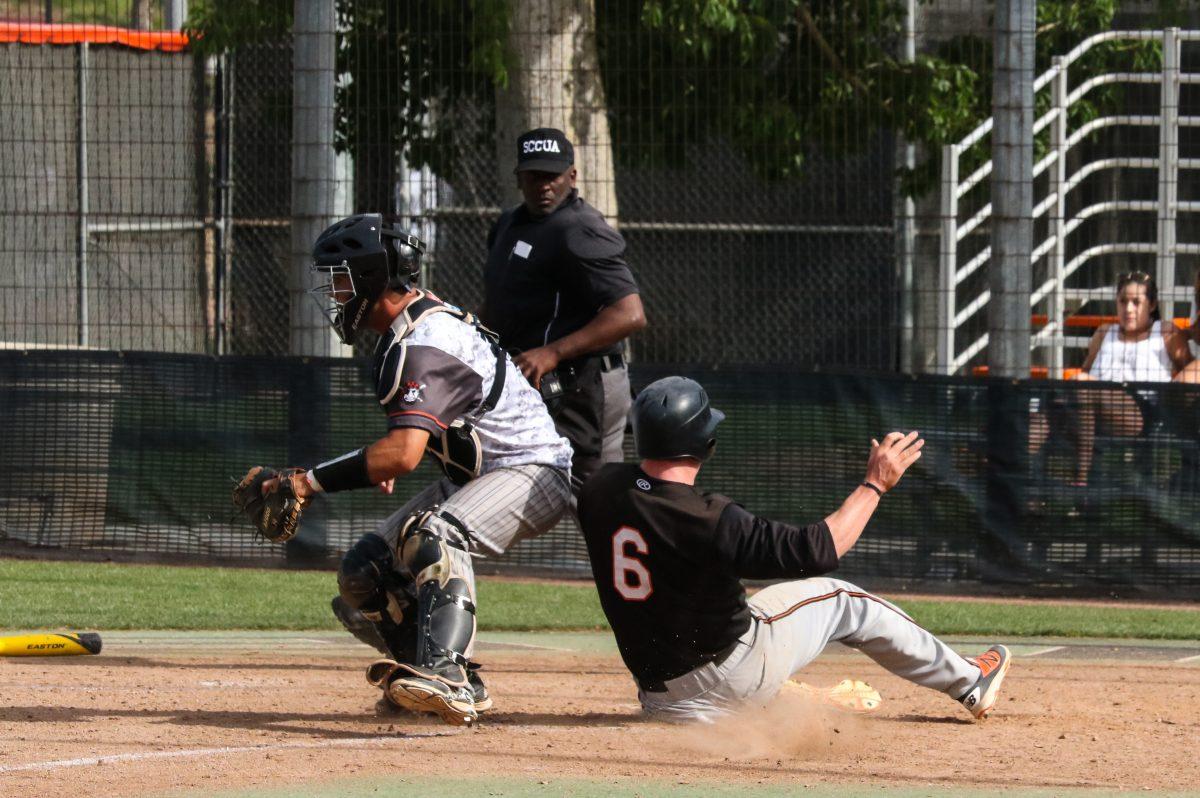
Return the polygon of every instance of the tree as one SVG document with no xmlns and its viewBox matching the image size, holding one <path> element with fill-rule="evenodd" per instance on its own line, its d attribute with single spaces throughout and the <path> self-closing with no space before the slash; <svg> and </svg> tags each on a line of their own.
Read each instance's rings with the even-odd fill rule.
<svg viewBox="0 0 1200 798">
<path fill-rule="evenodd" d="M 507 69 L 508 80 L 496 89 L 496 144 L 499 185 L 508 188 L 506 205 L 519 201 L 512 174 L 515 158 L 515 140 L 520 133 L 538 127 L 561 127 L 575 146 L 580 194 L 612 221 L 618 216 L 611 137 L 609 133 L 608 110 L 596 46 L 594 0 L 511 0 L 511 18 L 505 52 L 510 54 L 511 67 Z"/>
<path fill-rule="evenodd" d="M 130 24 L 132 28 L 140 30 L 150 30 L 152 26 L 151 4 L 150 0 L 132 0 L 131 5 L 130 20 Z"/>
<path fill-rule="evenodd" d="M 721 138 L 736 147 L 759 175 L 771 179 L 800 175 L 810 152 L 838 154 L 873 146 L 879 134 L 890 133 L 921 145 L 928 157 L 902 176 L 906 190 L 921 194 L 935 184 L 941 145 L 957 140 L 990 114 L 991 44 L 987 38 L 960 36 L 907 63 L 895 55 L 906 12 L 903 0 L 606 0 L 595 5 L 596 58 L 604 84 L 571 87 L 587 110 L 575 136 L 600 139 L 602 119 L 612 126 L 615 158 L 624 163 L 683 165 L 689 145 Z M 356 205 L 385 208 L 398 156 L 453 179 L 457 158 L 467 151 L 495 151 L 506 161 L 504 140 L 519 126 L 508 102 L 550 89 L 530 86 L 524 66 L 542 57 L 525 34 L 542 19 L 557 52 L 567 83 L 590 70 L 588 46 L 576 47 L 564 31 L 586 31 L 593 0 L 429 0 L 420 4 L 388 0 L 339 0 L 339 69 L 348 76 L 338 91 L 338 145 L 364 163 Z M 291 3 L 278 0 L 197 0 L 188 24 L 202 49 L 215 50 L 287 32 Z M 1038 9 L 1037 69 L 1093 33 L 1111 28 L 1117 0 L 1039 0 Z M 1110 43 L 1093 49 L 1079 66 L 1079 74 L 1109 70 L 1116 66 L 1153 67 L 1159 54 L 1154 46 Z M 1117 88 L 1105 87 L 1072 110 L 1076 124 L 1118 100 Z M 1178 13 L 1179 0 L 1158 0 L 1162 14 Z"/>
</svg>

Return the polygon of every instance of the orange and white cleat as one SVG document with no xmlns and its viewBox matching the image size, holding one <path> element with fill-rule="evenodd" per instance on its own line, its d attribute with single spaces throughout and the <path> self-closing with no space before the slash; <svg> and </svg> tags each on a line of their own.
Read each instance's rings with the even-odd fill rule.
<svg viewBox="0 0 1200 798">
<path fill-rule="evenodd" d="M 967 659 L 981 669 L 981 676 L 969 691 L 957 700 L 970 711 L 975 718 L 981 720 L 987 717 L 995 705 L 999 691 L 1011 663 L 1011 654 L 1003 644 L 990 647 L 984 654 Z"/>
</svg>

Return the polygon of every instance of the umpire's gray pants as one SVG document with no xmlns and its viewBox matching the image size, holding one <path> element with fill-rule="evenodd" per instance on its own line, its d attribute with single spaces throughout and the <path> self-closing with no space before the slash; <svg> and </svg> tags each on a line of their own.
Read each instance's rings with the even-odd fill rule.
<svg viewBox="0 0 1200 798">
<path fill-rule="evenodd" d="M 748 706 L 763 706 L 775 698 L 787 679 L 817 657 L 829 642 L 838 641 L 864 652 L 887 670 L 912 682 L 944 693 L 956 699 L 967 692 L 980 676 L 979 668 L 962 657 L 892 604 L 844 581 L 824 577 L 776 584 L 761 591 L 749 600 L 752 623 L 729 656 L 719 665 L 710 663 L 665 683 L 666 692 L 638 691 L 644 711 L 659 719 L 679 721 L 710 721 Z"/>
<path fill-rule="evenodd" d="M 620 462 L 624 459 L 623 445 L 626 425 L 632 402 L 628 368 L 623 366 L 602 373 L 602 379 L 604 403 L 602 415 L 602 443 L 601 464 Z"/>
</svg>

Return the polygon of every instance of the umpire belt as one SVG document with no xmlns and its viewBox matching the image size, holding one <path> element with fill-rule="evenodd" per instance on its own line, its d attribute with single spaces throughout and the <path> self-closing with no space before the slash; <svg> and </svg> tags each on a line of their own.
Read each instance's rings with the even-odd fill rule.
<svg viewBox="0 0 1200 798">
<path fill-rule="evenodd" d="M 649 681 L 637 680 L 638 685 L 642 691 L 653 693 L 664 693 L 668 691 L 667 683 L 687 677 L 708 665 L 717 667 L 725 662 L 742 641 L 735 640 L 728 648 L 720 652 L 712 659 L 681 675 L 664 680 L 656 681 Z"/>
<path fill-rule="evenodd" d="M 599 361 L 601 371 L 606 373 L 624 366 L 625 362 L 623 355 L 619 352 L 602 355 L 588 355 L 572 360 L 560 363 L 557 369 L 561 374 L 565 372 L 573 374 L 580 370 L 586 365 L 594 361 Z"/>
</svg>

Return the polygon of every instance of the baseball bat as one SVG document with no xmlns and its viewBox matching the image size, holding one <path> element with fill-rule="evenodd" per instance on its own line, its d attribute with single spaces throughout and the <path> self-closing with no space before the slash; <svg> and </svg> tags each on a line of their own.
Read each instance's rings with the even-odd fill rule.
<svg viewBox="0 0 1200 798">
<path fill-rule="evenodd" d="M 99 634 L 90 632 L 78 633 L 38 633 L 0 637 L 0 656 L 17 657 L 40 656 L 67 656 L 100 654 L 102 642 Z"/>
</svg>

